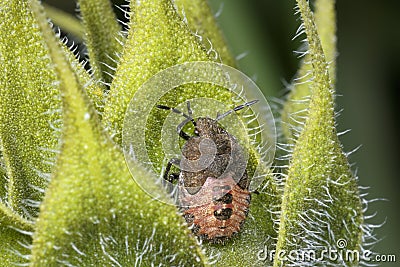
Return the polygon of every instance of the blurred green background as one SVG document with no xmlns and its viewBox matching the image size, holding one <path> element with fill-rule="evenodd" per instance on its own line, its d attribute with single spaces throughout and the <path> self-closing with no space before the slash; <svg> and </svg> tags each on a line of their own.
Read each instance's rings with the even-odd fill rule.
<svg viewBox="0 0 400 267">
<path fill-rule="evenodd" d="M 375 231 L 377 238 L 382 240 L 373 249 L 382 254 L 395 254 L 400 263 L 400 215 L 399 210 L 400 198 L 398 193 L 400 176 L 396 175 L 396 165 L 399 164 L 398 152 L 400 148 L 398 138 L 400 134 L 399 128 L 400 56 L 400 21 L 398 13 L 400 9 L 400 1 L 390 0 L 377 1 L 337 0 L 338 46 L 337 111 L 344 109 L 338 119 L 338 131 L 351 129 L 351 132 L 341 137 L 345 150 L 350 151 L 362 144 L 362 148 L 350 156 L 350 161 L 355 164 L 353 168 L 358 173 L 360 186 L 369 186 L 367 199 L 386 199 L 370 203 L 368 214 L 378 213 L 369 223 L 380 224 L 386 221 L 384 225 Z M 298 49 L 304 36 L 292 41 L 301 20 L 294 13 L 295 1 L 257 0 L 209 0 L 234 55 L 246 55 L 238 61 L 240 69 L 253 78 L 269 99 L 282 98 L 287 93 L 286 84 L 291 82 L 298 68 L 299 58 L 292 52 Z M 42 1 L 70 12 L 75 13 L 75 0 L 62 1 L 56 0 Z M 383 263 L 379 266 L 399 266 L 395 263 Z"/>
</svg>

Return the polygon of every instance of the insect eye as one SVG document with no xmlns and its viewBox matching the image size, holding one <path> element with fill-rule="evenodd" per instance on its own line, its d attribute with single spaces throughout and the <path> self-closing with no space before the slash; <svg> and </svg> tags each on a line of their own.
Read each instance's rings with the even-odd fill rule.
<svg viewBox="0 0 400 267">
<path fill-rule="evenodd" d="M 199 134 L 199 132 L 196 128 L 194 131 L 194 134 L 198 136 Z"/>
</svg>

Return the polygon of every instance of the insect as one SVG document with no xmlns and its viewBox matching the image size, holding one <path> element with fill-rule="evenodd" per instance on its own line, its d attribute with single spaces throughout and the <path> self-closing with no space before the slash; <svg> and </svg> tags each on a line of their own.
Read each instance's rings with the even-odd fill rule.
<svg viewBox="0 0 400 267">
<path fill-rule="evenodd" d="M 188 100 L 187 105 L 188 115 L 177 109 L 162 105 L 156 106 L 161 109 L 168 110 L 181 115 L 186 118 L 176 127 L 180 137 L 186 141 L 182 148 L 182 159 L 171 159 L 166 166 L 163 178 L 171 183 L 177 180 L 179 186 L 178 203 L 185 219 L 195 235 L 212 243 L 223 243 L 239 232 L 247 216 L 251 198 L 248 187 L 250 182 L 246 169 L 247 163 L 243 151 L 236 138 L 225 130 L 218 122 L 220 120 L 228 115 L 258 102 L 256 99 L 238 106 L 212 119 L 208 117 L 202 117 L 194 118 Z M 194 125 L 194 135 L 191 136 L 183 131 L 184 126 L 190 122 Z M 170 173 L 172 165 L 179 166 L 180 173 Z"/>
</svg>

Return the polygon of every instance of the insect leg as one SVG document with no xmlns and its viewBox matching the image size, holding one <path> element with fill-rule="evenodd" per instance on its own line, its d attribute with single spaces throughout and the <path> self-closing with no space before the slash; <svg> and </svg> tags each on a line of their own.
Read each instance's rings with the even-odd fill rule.
<svg viewBox="0 0 400 267">
<path fill-rule="evenodd" d="M 187 140 L 191 137 L 189 135 L 182 131 L 182 129 L 190 120 L 195 128 L 196 127 L 196 123 L 192 116 L 193 112 L 190 105 L 190 101 L 187 101 L 187 108 L 189 116 L 182 122 L 178 125 L 177 130 L 180 136 L 181 137 L 186 140 Z"/>
<path fill-rule="evenodd" d="M 180 162 L 180 160 L 176 158 L 172 158 L 174 159 L 169 160 L 166 167 L 163 177 L 163 179 L 169 181 L 169 182 L 173 182 L 175 180 L 179 177 L 179 174 L 173 173 L 174 174 L 169 174 L 170 170 L 172 166 L 172 165 L 179 166 Z"/>
<path fill-rule="evenodd" d="M 177 180 L 178 180 L 179 176 L 179 174 L 177 173 L 172 173 L 172 175 L 171 173 L 167 179 L 168 182 L 172 183 Z"/>
<path fill-rule="evenodd" d="M 177 127 L 177 132 L 178 132 L 180 137 L 186 140 L 187 140 L 191 137 L 190 136 L 181 129 L 190 121 L 189 119 L 185 119 L 184 121 L 180 123 Z"/>
</svg>

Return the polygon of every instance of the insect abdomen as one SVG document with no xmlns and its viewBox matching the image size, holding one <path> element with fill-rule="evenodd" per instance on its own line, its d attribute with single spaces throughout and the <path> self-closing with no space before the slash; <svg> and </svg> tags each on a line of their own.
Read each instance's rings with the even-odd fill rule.
<svg viewBox="0 0 400 267">
<path fill-rule="evenodd" d="M 218 178 L 208 177 L 206 181 L 198 193 L 193 195 L 183 192 L 180 198 L 181 205 L 184 207 L 184 216 L 189 225 L 193 226 L 193 232 L 202 238 L 214 243 L 220 243 L 229 238 L 234 234 L 239 232 L 241 227 L 247 216 L 250 200 L 250 194 L 248 190 L 240 188 L 231 177 L 225 178 Z"/>
</svg>

